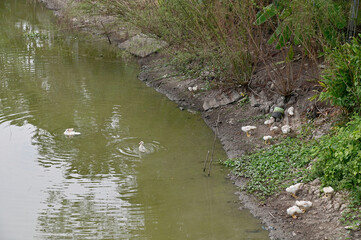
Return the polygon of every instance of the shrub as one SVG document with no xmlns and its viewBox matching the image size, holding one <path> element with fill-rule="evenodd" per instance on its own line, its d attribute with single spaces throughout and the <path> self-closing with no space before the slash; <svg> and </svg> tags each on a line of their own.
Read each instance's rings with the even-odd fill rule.
<svg viewBox="0 0 361 240">
<path fill-rule="evenodd" d="M 329 185 L 337 189 L 346 189 L 351 191 L 353 197 L 358 200 L 361 200 L 361 188 L 360 190 L 361 179 L 361 116 L 354 116 L 350 122 L 344 127 L 340 127 L 335 130 L 335 134 L 330 135 L 323 138 L 318 145 L 313 148 L 313 155 L 317 157 L 317 160 L 313 166 L 312 171 L 317 177 L 319 177 L 324 185 Z"/>
<path fill-rule="evenodd" d="M 253 72 L 256 60 L 258 61 L 256 44 L 261 41 L 261 38 L 254 37 L 255 31 L 258 27 L 253 25 L 256 13 L 256 11 L 252 0 L 240 1 L 233 1 L 229 0 L 223 1 L 174 0 L 150 1 L 134 1 L 114 0 L 116 1 L 105 0 L 108 9 L 111 8 L 119 12 L 119 15 L 126 16 L 128 20 L 132 21 L 145 32 L 149 32 L 156 35 L 170 43 L 174 48 L 197 55 L 201 52 L 201 57 L 207 60 L 199 64 L 203 67 L 214 72 L 219 72 L 218 80 L 222 83 L 231 84 L 246 84 L 249 80 Z M 135 2 L 141 2 L 140 6 Z"/>
<path fill-rule="evenodd" d="M 361 108 L 361 48 L 360 39 L 361 35 L 357 36 L 359 37 L 353 39 L 351 43 L 347 43 L 330 51 L 326 59 L 330 67 L 324 71 L 320 84 L 324 87 L 324 91 L 320 95 L 320 99 L 330 101 L 333 105 L 342 107 L 344 109 L 348 112 L 352 112 L 354 111 L 359 112 Z"/>
<path fill-rule="evenodd" d="M 260 25 L 267 22 L 269 26 L 273 29 L 273 33 L 267 43 L 276 43 L 276 48 L 279 49 L 289 45 L 302 45 L 308 54 L 317 54 L 318 48 L 326 46 L 336 46 L 339 42 L 342 36 L 339 30 L 345 28 L 347 23 L 347 17 L 345 9 L 341 7 L 345 5 L 343 2 L 338 4 L 332 0 L 315 0 L 311 1 L 297 0 L 280 0 L 270 4 L 257 13 L 256 24 Z"/>
</svg>

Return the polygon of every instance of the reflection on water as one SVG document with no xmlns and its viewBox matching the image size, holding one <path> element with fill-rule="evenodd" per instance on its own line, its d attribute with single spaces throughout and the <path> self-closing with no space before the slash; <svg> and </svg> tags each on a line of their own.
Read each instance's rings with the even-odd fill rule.
<svg viewBox="0 0 361 240">
<path fill-rule="evenodd" d="M 202 175 L 201 168 L 208 149 L 212 146 L 213 134 L 203 123 L 200 116 L 181 111 L 172 103 L 136 79 L 137 66 L 119 62 L 114 58 L 115 52 L 100 44 L 96 45 L 79 40 L 70 35 L 63 36 L 52 28 L 50 13 L 25 0 L 6 0 L 0 2 L 0 222 L 0 239 L 267 239 L 267 232 L 261 230 L 260 223 L 248 213 L 236 210 L 234 189 L 224 177 L 225 173 L 219 166 L 213 168 L 212 178 Z M 73 128 L 82 135 L 68 137 L 63 134 L 66 128 Z M 221 146 L 217 144 L 216 159 L 226 158 Z M 147 153 L 139 153 L 139 141 L 144 141 Z"/>
</svg>

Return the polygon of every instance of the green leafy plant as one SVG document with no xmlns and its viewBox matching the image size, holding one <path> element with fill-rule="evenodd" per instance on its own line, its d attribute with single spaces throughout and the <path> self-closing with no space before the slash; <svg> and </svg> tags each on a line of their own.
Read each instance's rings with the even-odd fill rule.
<svg viewBox="0 0 361 240">
<path fill-rule="evenodd" d="M 359 187 L 361 183 L 361 116 L 354 116 L 350 122 L 345 127 L 338 127 L 333 134 L 323 138 L 322 139 L 319 144 L 315 145 L 313 149 L 313 156 L 317 157 L 317 161 L 313 165 L 312 171 L 315 177 L 319 177 L 324 185 L 329 185 L 337 189 L 345 189 L 351 191 L 351 197 L 359 202 L 361 199 L 361 188 Z"/>
<path fill-rule="evenodd" d="M 292 183 L 294 179 L 298 179 L 300 181 L 306 178 L 307 174 L 305 174 L 307 170 L 306 167 L 310 162 L 309 154 L 311 150 L 310 145 L 303 144 L 297 139 L 288 138 L 281 143 L 259 151 L 249 155 L 236 159 L 230 159 L 222 163 L 231 169 L 237 176 L 245 177 L 249 180 L 245 188 L 250 193 L 252 193 L 262 200 L 286 187 Z"/>
<path fill-rule="evenodd" d="M 351 43 L 347 43 L 330 51 L 327 57 L 327 61 L 329 66 L 324 72 L 320 84 L 324 87 L 324 91 L 320 95 L 320 99 L 330 101 L 333 105 L 341 107 L 348 112 L 352 112 L 354 111 L 359 112 L 361 108 L 361 46 L 360 39 L 361 35 L 357 36 L 359 37 L 353 39 Z"/>
<path fill-rule="evenodd" d="M 345 14 L 346 11 L 342 8 L 342 4 L 337 4 L 331 0 L 315 0 L 311 1 L 295 0 L 278 0 L 268 5 L 258 12 L 256 17 L 255 24 L 260 25 L 267 22 L 273 28 L 273 32 L 268 41 L 269 44 L 276 43 L 276 48 L 280 49 L 288 45 L 297 45 L 301 44 L 308 52 L 313 51 L 319 46 L 336 46 L 341 36 L 338 30 L 345 28 L 347 18 Z"/>
</svg>

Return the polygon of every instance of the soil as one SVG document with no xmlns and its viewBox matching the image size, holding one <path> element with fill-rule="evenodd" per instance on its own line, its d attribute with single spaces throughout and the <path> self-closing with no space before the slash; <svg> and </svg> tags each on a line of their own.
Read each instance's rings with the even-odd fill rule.
<svg viewBox="0 0 361 240">
<path fill-rule="evenodd" d="M 273 123 L 278 126 L 289 124 L 292 128 L 291 134 L 298 134 L 299 127 L 312 117 L 317 127 L 308 138 L 317 138 L 326 133 L 331 126 L 330 115 L 331 109 L 327 106 L 314 103 L 309 100 L 317 88 L 315 83 L 306 81 L 306 79 L 317 78 L 320 66 L 314 64 L 295 61 L 294 69 L 299 69 L 298 84 L 292 94 L 285 98 L 280 95 L 275 83 L 271 81 L 265 67 L 261 65 L 257 67 L 251 82 L 247 88 L 232 88 L 220 87 L 209 90 L 204 81 L 205 76 L 198 78 L 186 78 L 169 64 L 169 58 L 166 54 L 155 53 L 147 57 L 138 59 L 141 69 L 139 79 L 159 92 L 166 95 L 169 99 L 178 103 L 180 109 L 200 112 L 205 122 L 212 130 L 216 132 L 229 158 L 235 158 L 259 148 L 267 147 L 264 143 L 262 136 L 270 135 L 269 126 L 264 125 L 268 113 L 276 106 L 281 106 L 286 109 L 292 106 L 296 109 L 294 116 L 285 115 L 281 122 Z M 260 218 L 269 231 L 270 239 L 322 240 L 327 239 L 361 239 L 361 231 L 348 231 L 339 221 L 342 213 L 347 208 L 347 203 L 345 199 L 346 193 L 337 192 L 332 198 L 323 198 L 320 192 L 320 182 L 316 180 L 304 185 L 298 193 L 298 199 L 312 201 L 314 206 L 296 219 L 291 218 L 286 212 L 287 208 L 294 205 L 295 199 L 284 191 L 269 198 L 264 202 L 260 202 L 254 197 L 242 191 L 236 193 L 243 204 L 239 207 L 249 209 L 254 216 Z M 110 36 L 112 42 L 123 42 L 129 35 L 129 30 L 125 33 L 122 28 L 116 25 L 105 34 L 97 19 L 111 23 L 111 17 L 88 17 L 82 16 L 76 19 L 68 19 L 65 10 L 67 0 L 39 0 L 55 11 L 58 17 L 66 20 L 75 27 L 102 36 L 106 42 Z M 249 102 L 242 98 L 228 104 L 204 110 L 203 106 L 204 102 L 210 99 L 216 99 L 236 91 L 249 96 Z M 252 133 L 252 137 L 248 137 L 241 131 L 241 127 L 246 125 L 254 125 L 258 128 Z M 241 188 L 246 183 L 247 179 L 238 178 L 230 174 L 228 179 Z M 284 136 L 280 133 L 274 135 L 273 143 L 281 140 Z M 197 90 L 191 91 L 187 88 L 197 86 Z"/>
</svg>

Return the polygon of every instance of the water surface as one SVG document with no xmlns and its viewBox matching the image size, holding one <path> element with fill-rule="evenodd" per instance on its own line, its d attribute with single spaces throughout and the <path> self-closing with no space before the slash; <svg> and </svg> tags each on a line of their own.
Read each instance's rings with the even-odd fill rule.
<svg viewBox="0 0 361 240">
<path fill-rule="evenodd" d="M 205 125 L 199 115 L 179 110 L 175 104 L 137 80 L 138 66 L 133 63 L 127 63 L 116 58 L 117 52 L 108 48 L 105 43 L 93 42 L 60 31 L 54 27 L 52 14 L 40 6 L 25 0 L 1 0 L 0 8 L 0 239 L 157 239 L 268 239 L 267 232 L 262 230 L 260 222 L 248 213 L 237 209 L 237 197 L 233 194 L 235 190 L 231 183 L 225 179 L 226 172 L 215 163 L 212 174 L 209 178 L 201 171 L 206 154 L 213 144 L 213 133 Z M 227 158 L 217 141 L 215 152 L 215 160 Z M 68 137 L 63 134 L 66 128 L 73 128 L 82 134 L 78 136 Z M 148 152 L 140 154 L 138 148 L 139 141 L 144 141 Z"/>
</svg>

